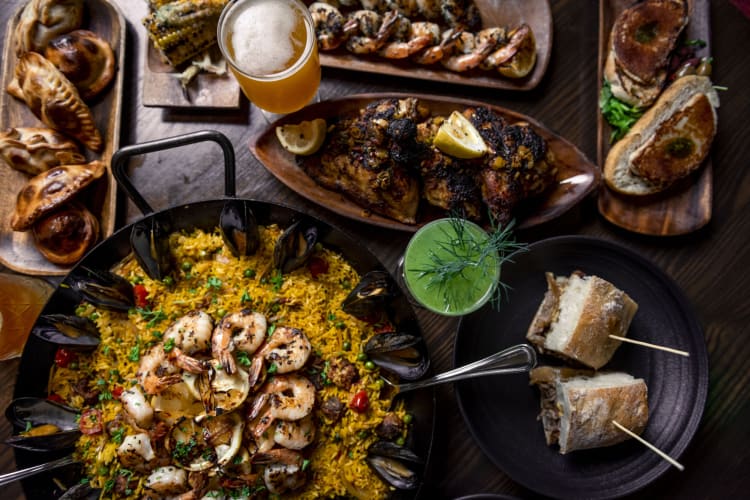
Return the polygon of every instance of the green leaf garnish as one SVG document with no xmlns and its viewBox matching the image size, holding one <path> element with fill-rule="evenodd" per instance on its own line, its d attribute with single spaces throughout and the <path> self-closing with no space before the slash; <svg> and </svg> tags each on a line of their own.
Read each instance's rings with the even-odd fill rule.
<svg viewBox="0 0 750 500">
<path fill-rule="evenodd" d="M 643 114 L 645 109 L 630 105 L 619 100 L 612 94 L 610 84 L 605 80 L 601 90 L 599 101 L 599 106 L 605 119 L 613 129 L 610 136 L 610 143 L 615 142 L 624 136 Z"/>
</svg>

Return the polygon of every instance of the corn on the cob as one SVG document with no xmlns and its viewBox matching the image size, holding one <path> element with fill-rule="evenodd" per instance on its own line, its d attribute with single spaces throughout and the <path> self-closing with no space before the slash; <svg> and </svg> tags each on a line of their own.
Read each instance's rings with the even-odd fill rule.
<svg viewBox="0 0 750 500">
<path fill-rule="evenodd" d="M 143 21 L 149 37 L 165 62 L 173 66 L 177 66 L 204 51 L 216 42 L 216 28 L 219 16 L 227 0 L 182 0 L 167 2 L 160 0 L 150 1 L 150 6 L 155 7 Z"/>
</svg>

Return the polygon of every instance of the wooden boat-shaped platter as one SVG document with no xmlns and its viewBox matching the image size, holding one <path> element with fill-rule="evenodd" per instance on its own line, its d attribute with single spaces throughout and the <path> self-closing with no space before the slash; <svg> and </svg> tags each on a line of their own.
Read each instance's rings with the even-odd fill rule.
<svg viewBox="0 0 750 500">
<path fill-rule="evenodd" d="M 88 161 L 100 159 L 107 163 L 106 175 L 91 185 L 83 195 L 85 203 L 100 222 L 101 239 L 107 238 L 114 231 L 117 187 L 109 166 L 111 155 L 119 148 L 121 109 L 125 52 L 126 21 L 118 7 L 106 0 L 84 0 L 84 16 L 82 28 L 92 31 L 109 42 L 114 51 L 117 64 L 117 71 L 113 80 L 105 91 L 89 104 L 105 147 L 100 155 L 81 148 Z M 29 175 L 2 165 L 0 169 L 0 263 L 16 272 L 33 275 L 62 276 L 71 268 L 54 264 L 45 259 L 35 246 L 31 232 L 15 232 L 10 227 L 10 218 L 15 208 L 17 193 L 28 181 Z M 0 130 L 4 131 L 12 127 L 46 127 L 29 109 L 26 104 L 7 93 L 5 89 L 13 77 L 17 59 L 14 48 L 13 34 L 25 4 L 17 10 L 7 25 L 4 39 L 0 96 Z"/>
<path fill-rule="evenodd" d="M 669 236 L 685 234 L 698 230 L 710 221 L 712 213 L 713 179 L 710 154 L 700 168 L 690 176 L 663 192 L 652 196 L 638 197 L 623 196 L 612 191 L 604 183 L 598 198 L 598 210 L 610 222 L 627 230 L 642 234 L 658 236 Z M 635 2 L 626 0 L 600 0 L 599 48 L 598 69 L 599 92 L 603 81 L 603 68 L 607 56 L 609 35 L 613 24 L 620 13 Z M 690 8 L 690 20 L 686 28 L 685 40 L 700 39 L 708 44 L 698 55 L 710 55 L 710 2 L 706 0 L 688 0 Z M 598 110 L 598 164 L 603 168 L 605 160 L 610 149 L 610 127 Z"/>
<path fill-rule="evenodd" d="M 547 142 L 549 150 L 553 152 L 558 170 L 558 182 L 548 193 L 515 212 L 519 228 L 529 228 L 558 217 L 582 200 L 600 185 L 600 170 L 579 149 L 532 118 L 507 109 L 475 101 L 449 97 L 389 93 L 385 94 L 361 94 L 317 103 L 282 118 L 249 139 L 249 147 L 257 159 L 278 179 L 303 197 L 342 216 L 362 222 L 390 229 L 412 232 L 436 216 L 446 216 L 446 212 L 425 214 L 423 210 L 417 224 L 406 224 L 387 217 L 372 213 L 340 193 L 329 190 L 319 185 L 298 166 L 295 157 L 281 146 L 275 134 L 275 127 L 285 123 L 295 123 L 316 118 L 330 119 L 355 112 L 374 101 L 386 98 L 399 98 L 416 97 L 429 108 L 433 115 L 448 116 L 453 110 L 462 110 L 470 106 L 486 106 L 497 112 L 510 123 L 522 121 L 528 122 Z"/>
<path fill-rule="evenodd" d="M 533 89 L 539 84 L 547 68 L 551 54 L 553 31 L 552 15 L 548 0 L 473 0 L 481 15 L 483 27 L 513 27 L 525 23 L 529 25 L 534 33 L 537 49 L 537 60 L 534 68 L 526 77 L 519 79 L 507 78 L 494 71 L 476 70 L 464 73 L 458 73 L 445 69 L 439 64 L 424 66 L 408 61 L 397 61 L 375 56 L 365 57 L 352 54 L 342 47 L 330 52 L 320 52 L 320 61 L 323 66 L 449 83 L 473 86 L 524 91 Z"/>
</svg>

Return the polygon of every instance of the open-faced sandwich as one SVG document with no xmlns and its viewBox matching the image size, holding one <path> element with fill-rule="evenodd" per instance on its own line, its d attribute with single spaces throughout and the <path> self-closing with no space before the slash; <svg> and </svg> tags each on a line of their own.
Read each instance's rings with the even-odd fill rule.
<svg viewBox="0 0 750 500">
<path fill-rule="evenodd" d="M 614 445 L 629 439 L 629 435 L 616 427 L 613 420 L 636 434 L 641 434 L 647 425 L 649 413 L 646 382 L 623 372 L 597 372 L 547 366 L 534 368 L 530 373 L 530 382 L 540 389 L 541 417 L 547 445 L 558 444 L 560 453 L 565 454 L 572 451 Z"/>
</svg>

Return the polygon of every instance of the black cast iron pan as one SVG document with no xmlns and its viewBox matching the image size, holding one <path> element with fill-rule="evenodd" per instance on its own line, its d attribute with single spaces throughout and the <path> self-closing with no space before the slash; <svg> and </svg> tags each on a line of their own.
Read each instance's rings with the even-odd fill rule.
<svg viewBox="0 0 750 500">
<path fill-rule="evenodd" d="M 234 151 L 230 142 L 223 134 L 213 131 L 203 131 L 126 147 L 115 153 L 112 159 L 112 168 L 118 183 L 143 213 L 144 219 L 153 217 L 170 222 L 172 230 L 187 230 L 197 228 L 211 230 L 217 226 L 220 212 L 226 200 L 236 198 Z M 134 156 L 204 141 L 215 141 L 223 150 L 225 166 L 225 198 L 177 206 L 155 212 L 130 181 L 126 172 L 129 159 Z M 129 239 L 132 227 L 130 223 L 96 246 L 75 266 L 50 297 L 41 314 L 60 313 L 72 314 L 80 300 L 66 282 L 80 266 L 107 270 L 130 253 Z M 30 336 L 21 359 L 13 398 L 29 396 L 46 397 L 49 371 L 54 359 L 56 346 Z M 428 463 L 433 440 L 435 399 L 433 390 L 422 390 L 404 395 L 405 406 L 415 416 L 407 445 Z M 317 219 L 321 244 L 342 254 L 360 274 L 383 267 L 376 257 L 340 230 Z M 61 491 L 52 480 L 56 478 L 69 487 L 81 480 L 80 471 L 74 466 L 35 476 L 22 482 L 28 499 L 49 499 L 60 495 Z M 249 200 L 258 222 L 262 225 L 274 223 L 285 228 L 302 214 L 286 206 L 253 200 Z M 394 320 L 398 328 L 413 332 L 419 332 L 418 322 L 406 298 L 402 296 L 396 308 L 399 312 Z M 37 453 L 20 450 L 15 450 L 18 469 L 49 461 L 65 454 Z M 419 489 L 397 492 L 393 498 L 414 498 L 419 494 Z M 424 478 L 424 466 L 419 477 Z"/>
</svg>

